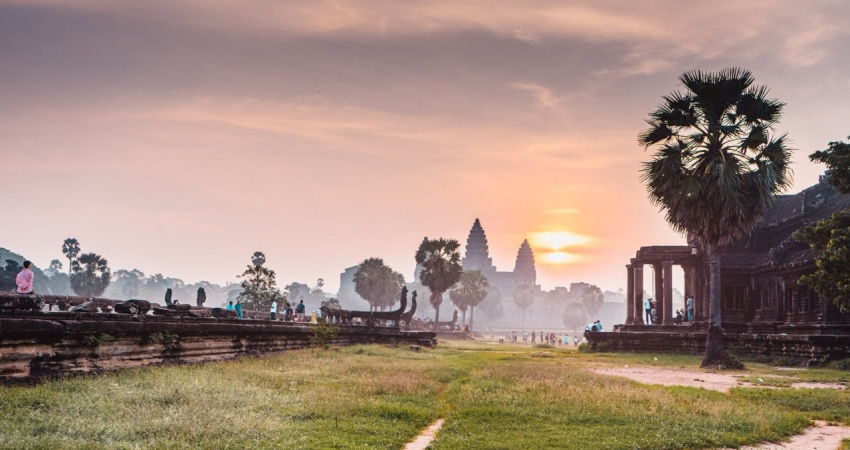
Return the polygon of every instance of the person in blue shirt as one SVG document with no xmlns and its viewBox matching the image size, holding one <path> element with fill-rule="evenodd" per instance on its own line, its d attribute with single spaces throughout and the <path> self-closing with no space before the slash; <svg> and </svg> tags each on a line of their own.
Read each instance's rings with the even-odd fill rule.
<svg viewBox="0 0 850 450">
<path fill-rule="evenodd" d="M 226 309 L 230 311 L 234 310 L 234 306 L 232 301 L 230 301 L 226 307 Z"/>
<path fill-rule="evenodd" d="M 235 306 L 236 313 L 238 318 L 241 319 L 243 318 L 242 307 L 241 301 L 237 301 L 236 305 Z"/>
<path fill-rule="evenodd" d="M 644 305 L 646 317 L 646 324 L 652 324 L 652 311 L 651 298 L 648 298 L 644 300 Z"/>
</svg>

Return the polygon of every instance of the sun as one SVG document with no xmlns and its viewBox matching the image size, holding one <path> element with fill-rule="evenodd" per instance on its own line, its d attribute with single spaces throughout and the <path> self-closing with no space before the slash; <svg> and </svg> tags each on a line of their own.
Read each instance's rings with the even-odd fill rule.
<svg viewBox="0 0 850 450">
<path fill-rule="evenodd" d="M 561 251 L 555 251 L 553 252 L 545 252 L 539 255 L 542 263 L 555 265 L 575 263 L 579 261 L 580 259 L 579 255 L 577 255 Z"/>
<path fill-rule="evenodd" d="M 542 232 L 534 232 L 530 234 L 532 247 L 551 250 L 557 253 L 564 253 L 556 251 L 569 247 L 573 247 L 586 245 L 592 241 L 591 237 L 584 236 L 568 231 L 546 231 Z"/>
</svg>

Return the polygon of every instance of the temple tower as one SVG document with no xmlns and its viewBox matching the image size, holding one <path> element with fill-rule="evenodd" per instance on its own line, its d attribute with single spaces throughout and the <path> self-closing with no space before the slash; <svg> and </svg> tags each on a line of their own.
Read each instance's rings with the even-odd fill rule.
<svg viewBox="0 0 850 450">
<path fill-rule="evenodd" d="M 519 248 L 514 271 L 514 274 L 518 283 L 524 284 L 535 285 L 536 283 L 536 271 L 533 251 L 526 238 Z"/>
<path fill-rule="evenodd" d="M 489 250 L 486 235 L 477 217 L 468 236 L 465 255 L 462 260 L 462 266 L 464 270 L 480 270 L 486 276 L 495 273 L 496 269 L 493 265 L 492 259 L 489 255 Z"/>
</svg>

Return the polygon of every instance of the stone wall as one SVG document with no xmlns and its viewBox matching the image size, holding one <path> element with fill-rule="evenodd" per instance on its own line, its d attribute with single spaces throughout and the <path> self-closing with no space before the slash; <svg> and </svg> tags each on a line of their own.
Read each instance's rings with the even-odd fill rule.
<svg viewBox="0 0 850 450">
<path fill-rule="evenodd" d="M 286 323 L 278 321 L 222 319 L 191 317 L 136 316 L 116 314 L 55 312 L 51 313 L 5 313 L 0 316 L 0 381 L 27 380 L 76 374 L 86 374 L 146 365 L 196 363 L 233 359 L 243 355 L 258 356 L 309 346 L 315 325 Z M 342 345 L 376 343 L 398 345 L 414 344 L 428 346 L 436 344 L 435 333 L 373 327 L 343 326 L 333 344 Z"/>
<path fill-rule="evenodd" d="M 847 330 L 842 333 L 832 327 L 811 327 L 811 329 L 801 329 L 791 333 L 780 332 L 772 333 L 754 333 L 747 330 L 740 332 L 724 331 L 724 344 L 739 355 L 798 358 L 810 362 L 825 358 L 832 359 L 841 359 L 850 357 L 850 335 Z M 628 331 L 599 332 L 586 332 L 585 335 L 592 347 L 598 348 L 600 344 L 613 351 L 652 352 L 656 353 L 675 352 L 703 353 L 705 349 L 706 335 L 704 330 L 681 327 L 631 326 Z"/>
</svg>

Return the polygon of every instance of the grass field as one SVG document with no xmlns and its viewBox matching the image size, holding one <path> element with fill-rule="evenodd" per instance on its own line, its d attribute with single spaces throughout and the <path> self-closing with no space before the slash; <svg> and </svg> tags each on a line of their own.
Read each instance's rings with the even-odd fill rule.
<svg viewBox="0 0 850 450">
<path fill-rule="evenodd" d="M 319 351 L 294 351 L 270 357 L 204 365 L 137 369 L 91 378 L 77 378 L 45 383 L 34 387 L 0 387 L 0 447 L 5 448 L 400 448 L 439 416 L 447 422 L 432 445 L 433 449 L 618 448 L 664 449 L 732 447 L 796 435 L 814 419 L 850 422 L 850 392 L 735 388 L 728 394 L 695 388 L 650 386 L 585 371 L 589 367 L 656 365 L 697 368 L 699 357 L 682 355 L 581 354 L 571 349 L 534 349 L 517 345 L 441 344 L 440 348 L 413 352 L 405 348 L 358 346 Z M 781 374 L 811 381 L 845 381 L 846 372 L 824 370 Z M 751 366 L 749 376 L 776 373 L 770 366 Z"/>
</svg>

